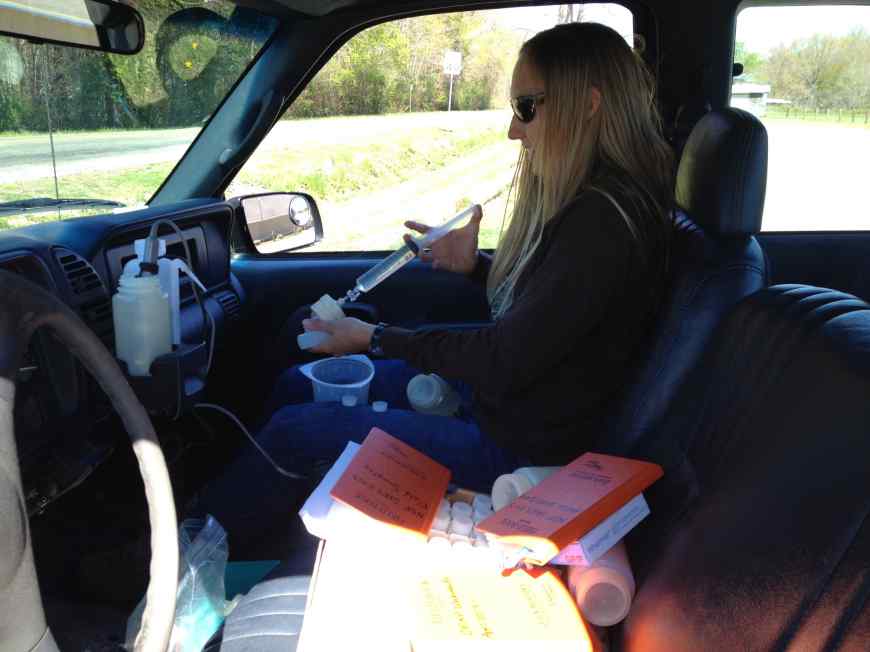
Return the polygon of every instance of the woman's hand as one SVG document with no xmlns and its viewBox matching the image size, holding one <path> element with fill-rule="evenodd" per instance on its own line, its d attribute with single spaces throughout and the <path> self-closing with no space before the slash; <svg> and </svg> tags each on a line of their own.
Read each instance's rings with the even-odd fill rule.
<svg viewBox="0 0 870 652">
<path fill-rule="evenodd" d="M 424 250 L 419 254 L 422 261 L 432 263 L 434 269 L 441 269 L 467 275 L 471 274 L 475 268 L 477 261 L 479 226 L 482 219 L 482 210 L 475 213 L 465 226 L 451 231 L 431 245 L 431 251 Z M 405 226 L 421 234 L 427 233 L 432 227 L 413 221 L 406 221 Z M 405 235 L 406 242 L 410 239 L 411 235 Z"/>
<path fill-rule="evenodd" d="M 375 326 L 364 322 L 358 319 L 346 317 L 338 320 L 327 321 L 316 319 L 305 319 L 302 323 L 305 331 L 323 331 L 331 336 L 320 345 L 310 350 L 314 352 L 335 355 L 343 355 L 368 351 L 371 339 Z"/>
</svg>

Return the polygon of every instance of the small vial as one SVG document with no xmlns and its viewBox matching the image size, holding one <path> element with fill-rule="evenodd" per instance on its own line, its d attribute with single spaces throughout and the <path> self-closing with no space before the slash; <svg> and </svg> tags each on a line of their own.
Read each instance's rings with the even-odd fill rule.
<svg viewBox="0 0 870 652">
<path fill-rule="evenodd" d="M 343 395 L 341 401 L 342 405 L 345 407 L 355 407 L 357 404 L 357 397 L 352 395 Z"/>
<path fill-rule="evenodd" d="M 450 517 L 449 513 L 446 514 L 442 514 L 439 512 L 433 521 L 432 528 L 434 530 L 438 530 L 446 532 L 448 530 L 450 522 Z"/>
<path fill-rule="evenodd" d="M 484 513 L 492 511 L 492 501 L 489 495 L 482 494 L 477 494 L 474 498 L 472 504 L 474 511 Z"/>
<path fill-rule="evenodd" d="M 376 401 L 372 403 L 372 408 L 374 412 L 379 413 L 385 413 L 388 408 L 387 402 L 383 401 Z"/>
<path fill-rule="evenodd" d="M 448 533 L 455 534 L 467 537 L 471 534 L 473 524 L 470 516 L 462 514 L 454 514 L 449 526 Z"/>
<path fill-rule="evenodd" d="M 471 506 L 467 503 L 458 501 L 453 503 L 451 510 L 451 512 L 454 518 L 458 515 L 466 516 L 470 520 L 472 516 L 472 510 Z"/>
<path fill-rule="evenodd" d="M 475 525 L 488 518 L 494 513 L 492 510 L 486 511 L 481 511 L 475 510 L 473 516 L 473 520 Z"/>
<path fill-rule="evenodd" d="M 449 516 L 451 510 L 451 506 L 448 500 L 446 498 L 441 500 L 438 510 L 438 514 L 445 514 Z"/>
</svg>

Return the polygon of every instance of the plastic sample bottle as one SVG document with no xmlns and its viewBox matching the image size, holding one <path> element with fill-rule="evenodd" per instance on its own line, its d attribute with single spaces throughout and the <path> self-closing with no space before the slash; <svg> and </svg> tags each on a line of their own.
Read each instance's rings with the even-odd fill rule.
<svg viewBox="0 0 870 652">
<path fill-rule="evenodd" d="M 590 566 L 571 566 L 567 574 L 567 584 L 583 616 L 592 624 L 604 627 L 615 625 L 620 622 L 628 615 L 636 587 L 624 543 L 620 541 Z"/>
<path fill-rule="evenodd" d="M 116 344 L 116 356 L 126 363 L 130 376 L 150 376 L 150 366 L 156 357 L 172 352 L 172 335 L 169 298 L 162 290 L 159 276 L 139 276 L 124 273 L 119 281 L 118 292 L 113 296 L 112 305 Z"/>
<path fill-rule="evenodd" d="M 562 467 L 522 467 L 509 474 L 505 474 L 497 478 L 492 488 L 492 507 L 496 512 L 506 506 L 518 497 Z"/>
<path fill-rule="evenodd" d="M 443 416 L 454 416 L 457 412 L 461 403 L 461 397 L 444 379 L 435 374 L 419 374 L 410 380 L 406 389 L 406 394 L 413 409 L 418 412 L 425 414 Z"/>
</svg>

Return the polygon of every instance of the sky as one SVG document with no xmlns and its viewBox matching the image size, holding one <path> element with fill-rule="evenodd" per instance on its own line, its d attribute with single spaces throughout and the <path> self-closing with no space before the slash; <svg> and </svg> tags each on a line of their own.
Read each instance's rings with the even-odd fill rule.
<svg viewBox="0 0 870 652">
<path fill-rule="evenodd" d="M 556 5 L 492 10 L 492 16 L 500 25 L 531 36 L 537 32 L 554 26 L 557 22 L 559 7 Z M 632 20 L 630 11 L 625 7 L 612 3 L 596 3 L 583 5 L 583 20 L 598 22 L 608 25 L 620 32 L 623 36 L 630 37 L 632 33 Z"/>
<path fill-rule="evenodd" d="M 772 49 L 781 44 L 788 44 L 797 39 L 809 37 L 816 33 L 829 34 L 837 36 L 844 35 L 856 27 L 862 27 L 870 33 L 870 6 L 794 6 L 790 7 L 753 7 L 745 9 L 738 15 L 737 34 L 736 40 L 743 42 L 748 50 L 766 55 Z"/>
<path fill-rule="evenodd" d="M 777 45 L 819 33 L 844 35 L 856 27 L 862 27 L 870 33 L 870 6 L 846 6 L 802 6 L 752 7 L 745 9 L 738 15 L 737 40 L 744 42 L 750 51 L 766 54 Z M 497 22 L 506 27 L 531 35 L 552 26 L 557 22 L 558 6 L 544 6 L 493 10 L 493 16 Z M 625 7 L 612 3 L 585 4 L 583 20 L 606 23 L 625 36 L 629 36 L 632 30 L 630 13 Z"/>
</svg>

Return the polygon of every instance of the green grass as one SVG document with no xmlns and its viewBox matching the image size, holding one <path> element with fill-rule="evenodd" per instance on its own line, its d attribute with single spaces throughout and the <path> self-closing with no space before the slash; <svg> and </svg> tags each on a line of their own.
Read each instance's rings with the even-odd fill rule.
<svg viewBox="0 0 870 652">
<path fill-rule="evenodd" d="M 504 128 L 497 116 L 494 120 L 451 129 L 428 126 L 401 125 L 391 137 L 365 136 L 366 118 L 360 118 L 360 137 L 351 142 L 321 144 L 312 142 L 299 146 L 262 147 L 248 162 L 228 190 L 228 195 L 240 194 L 254 188 L 263 191 L 299 190 L 309 192 L 320 202 L 341 202 L 398 184 L 437 170 L 463 156 L 505 140 Z M 60 195 L 65 197 L 114 199 L 129 206 L 145 203 L 175 166 L 171 161 L 115 171 L 85 172 L 61 176 L 58 180 Z M 44 178 L 0 184 L 0 201 L 11 201 L 27 197 L 55 197 L 54 178 Z M 36 215 L 14 216 L 0 220 L 0 230 L 60 219 L 55 212 Z M 95 211 L 62 212 L 61 218 L 75 217 Z"/>
<path fill-rule="evenodd" d="M 87 198 L 92 199 L 109 198 L 128 205 L 140 204 L 146 201 L 167 176 L 174 164 L 170 162 L 147 165 L 140 168 L 122 170 L 114 173 L 80 173 L 59 177 L 58 182 L 61 197 Z M 10 201 L 23 197 L 55 197 L 54 179 L 49 177 L 28 181 L 0 185 L 0 201 Z"/>
<path fill-rule="evenodd" d="M 269 189 L 289 189 L 307 192 L 320 201 L 339 202 L 360 194 L 390 186 L 440 168 L 461 156 L 504 139 L 504 129 L 492 128 L 477 132 L 448 132 L 435 128 L 424 128 L 403 134 L 394 140 L 382 142 L 364 142 L 352 144 L 333 144 L 303 149 L 282 148 L 267 151 L 257 156 L 248 163 L 235 181 L 241 184 Z"/>
</svg>

